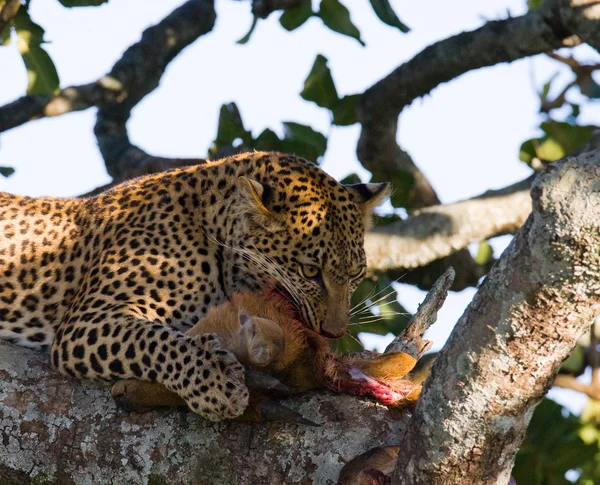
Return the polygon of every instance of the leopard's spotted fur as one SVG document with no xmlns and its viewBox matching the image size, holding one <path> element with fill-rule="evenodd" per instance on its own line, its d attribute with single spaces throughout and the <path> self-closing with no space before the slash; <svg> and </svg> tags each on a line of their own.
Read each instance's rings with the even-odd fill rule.
<svg viewBox="0 0 600 485">
<path fill-rule="evenodd" d="M 323 335 L 338 336 L 344 333 L 348 317 L 349 296 L 364 272 L 363 236 L 372 207 L 385 195 L 386 183 L 343 187 L 317 167 L 297 157 L 273 153 L 253 153 L 132 180 L 91 199 L 31 198 L 0 193 L 0 338 L 33 348 L 51 348 L 51 362 L 56 368 L 75 377 L 110 381 L 127 378 L 160 382 L 183 397 L 193 410 L 212 420 L 241 415 L 248 400 L 243 368 L 212 334 L 193 338 L 182 333 L 206 314 L 208 308 L 226 300 L 235 292 L 278 287 L 297 307 L 300 320 Z"/>
</svg>

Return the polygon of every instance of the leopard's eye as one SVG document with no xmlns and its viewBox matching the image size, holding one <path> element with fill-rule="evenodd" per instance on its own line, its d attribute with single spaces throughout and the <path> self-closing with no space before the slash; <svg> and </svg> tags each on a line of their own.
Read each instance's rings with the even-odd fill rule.
<svg viewBox="0 0 600 485">
<path fill-rule="evenodd" d="M 351 270 L 349 274 L 350 279 L 356 279 L 362 276 L 364 272 L 365 268 L 363 267 L 358 267 L 358 268 Z"/>
<path fill-rule="evenodd" d="M 320 276 L 321 271 L 320 270 L 317 266 L 311 265 L 301 265 L 301 272 L 304 277 L 308 279 L 314 279 Z"/>
</svg>

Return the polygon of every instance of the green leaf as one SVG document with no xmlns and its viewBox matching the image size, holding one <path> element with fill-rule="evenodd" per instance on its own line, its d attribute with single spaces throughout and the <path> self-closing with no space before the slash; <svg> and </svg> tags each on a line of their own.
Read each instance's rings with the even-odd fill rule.
<svg viewBox="0 0 600 485">
<path fill-rule="evenodd" d="M 314 130 L 308 126 L 293 122 L 284 122 L 284 138 L 281 146 L 283 152 L 297 155 L 313 162 L 317 163 L 319 158 L 323 156 L 327 147 L 327 138 L 322 134 Z"/>
<path fill-rule="evenodd" d="M 232 144 L 235 140 L 239 138 L 246 142 L 251 138 L 250 132 L 246 131 L 243 124 L 239 110 L 236 104 L 232 102 L 221 106 L 219 118 L 216 142 L 223 143 Z"/>
<path fill-rule="evenodd" d="M 365 45 L 360 36 L 360 32 L 352 22 L 350 16 L 348 9 L 337 0 L 322 0 L 320 4 L 320 10 L 318 15 L 327 27 L 334 31 L 354 38 L 364 47 Z"/>
<path fill-rule="evenodd" d="M 399 29 L 401 32 L 406 33 L 411 30 L 405 24 L 401 22 L 392 8 L 388 0 L 370 0 L 373 9 L 380 20 L 388 25 Z"/>
<path fill-rule="evenodd" d="M 327 65 L 327 59 L 319 53 L 316 58 L 309 74 L 304 83 L 304 88 L 300 94 L 303 99 L 314 102 L 319 106 L 325 108 L 331 108 L 338 100 L 338 96 L 331 73 Z"/>
<path fill-rule="evenodd" d="M 0 29 L 0 46 L 6 46 L 10 45 L 11 37 L 11 24 L 7 23 L 1 31 Z"/>
<path fill-rule="evenodd" d="M 58 0 L 64 7 L 70 8 L 75 7 L 80 7 L 99 6 L 103 4 L 108 2 L 108 0 Z"/>
<path fill-rule="evenodd" d="M 245 130 L 241 116 L 236 104 L 232 102 L 228 104 L 222 105 L 220 111 L 216 138 L 213 145 L 209 150 L 209 156 L 214 156 L 222 146 L 233 146 L 235 140 L 240 139 L 247 145 L 252 145 L 253 141 L 250 132 Z"/>
<path fill-rule="evenodd" d="M 543 137 L 528 140 L 521 145 L 520 149 L 519 158 L 523 161 L 531 165 L 532 159 L 537 158 L 543 161 L 554 161 L 560 159 L 584 146 L 592 137 L 595 127 L 589 126 L 574 125 L 564 122 L 551 121 L 542 123 L 541 127 L 545 134 Z"/>
<path fill-rule="evenodd" d="M 542 130 L 550 137 L 556 140 L 566 154 L 570 153 L 580 148 L 588 142 L 591 138 L 595 129 L 594 126 L 573 125 L 565 122 L 560 122 L 552 121 L 542 123 L 541 126 Z"/>
<path fill-rule="evenodd" d="M 358 122 L 358 106 L 361 96 L 359 93 L 354 95 L 347 95 L 335 102 L 331 109 L 333 114 L 333 124 L 340 126 L 349 126 Z"/>
<path fill-rule="evenodd" d="M 477 255 L 473 258 L 478 265 L 483 265 L 490 261 L 493 257 L 493 249 L 487 241 L 483 241 L 479 243 Z"/>
<path fill-rule="evenodd" d="M 0 166 L 0 175 L 1 175 L 5 177 L 10 177 L 15 171 L 15 169 L 11 167 L 8 167 Z"/>
<path fill-rule="evenodd" d="M 569 116 L 570 118 L 574 120 L 579 117 L 580 113 L 580 105 L 575 103 L 569 103 L 569 104 L 571 108 L 571 113 Z"/>
<path fill-rule="evenodd" d="M 557 77 L 559 74 L 559 72 L 555 72 L 550 78 L 543 86 L 541 93 L 539 94 L 542 104 L 546 100 L 550 90 L 552 83 Z"/>
<path fill-rule="evenodd" d="M 583 427 L 583 423 L 579 418 L 568 412 L 561 406 L 545 398 L 536 409 L 534 413 L 528 428 L 526 438 L 517 455 L 512 473 L 517 483 L 536 485 L 559 484 L 567 484 L 572 483 L 563 477 L 568 470 L 589 468 L 590 462 L 592 466 L 591 473 L 585 473 L 592 483 L 598 483 L 600 476 L 594 465 L 597 455 L 598 443 L 586 444 L 579 435 Z"/>
<path fill-rule="evenodd" d="M 235 43 L 240 44 L 242 44 L 240 45 L 246 44 L 249 40 L 256 27 L 258 19 L 257 17 L 254 17 L 250 28 L 246 35 L 245 35 Z"/>
<path fill-rule="evenodd" d="M 529 10 L 531 10 L 540 7 L 544 0 L 527 0 L 527 6 Z"/>
<path fill-rule="evenodd" d="M 280 16 L 279 21 L 283 28 L 289 31 L 295 30 L 303 24 L 313 15 L 311 3 L 311 0 L 304 0 L 295 7 L 287 10 Z"/>
<path fill-rule="evenodd" d="M 271 130 L 267 128 L 254 140 L 253 147 L 258 150 L 265 151 L 281 151 L 281 141 L 275 133 Z"/>
<path fill-rule="evenodd" d="M 362 183 L 360 178 L 357 174 L 353 173 L 351 173 L 341 180 L 340 183 L 343 185 L 350 185 Z"/>
<path fill-rule="evenodd" d="M 584 370 L 586 365 L 584 349 L 581 345 L 577 345 L 573 351 L 565 361 L 561 364 L 560 369 L 561 370 L 571 374 L 575 374 L 580 375 Z"/>
<path fill-rule="evenodd" d="M 14 25 L 17 35 L 17 46 L 26 67 L 29 81 L 27 91 L 27 95 L 50 95 L 58 89 L 59 83 L 58 73 L 50 57 L 42 47 L 44 31 L 40 26 L 32 21 L 25 9 L 20 9 L 14 20 Z"/>
</svg>

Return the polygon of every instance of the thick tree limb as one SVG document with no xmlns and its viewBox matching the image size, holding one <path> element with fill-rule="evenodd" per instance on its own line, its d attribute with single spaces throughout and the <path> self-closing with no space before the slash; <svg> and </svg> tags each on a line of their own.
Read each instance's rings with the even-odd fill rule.
<svg viewBox="0 0 600 485">
<path fill-rule="evenodd" d="M 370 270 L 376 272 L 389 272 L 400 273 L 426 265 L 466 247 L 471 243 L 485 240 L 496 236 L 516 233 L 531 212 L 531 204 L 529 189 L 532 177 L 529 178 L 500 190 L 487 192 L 478 197 L 452 204 L 429 207 L 416 212 L 406 219 L 384 226 L 376 227 L 366 235 L 365 248 Z"/>
<path fill-rule="evenodd" d="M 440 41 L 428 47 L 367 90 L 361 98 L 359 114 L 362 130 L 357 149 L 358 157 L 364 167 L 371 171 L 375 180 L 392 180 L 404 188 L 410 188 L 410 194 L 404 206 L 411 209 L 437 204 L 437 198 L 432 188 L 407 154 L 401 150 L 396 141 L 398 117 L 401 111 L 415 99 L 428 93 L 437 86 L 469 71 L 534 55 L 562 47 L 571 47 L 581 42 L 569 29 L 582 17 L 586 17 L 586 12 L 572 7 L 564 2 L 557 6 L 554 2 L 544 2 L 541 7 L 533 10 L 523 16 L 488 22 L 477 30 L 462 33 Z M 557 7 L 563 15 L 569 15 L 569 23 L 565 24 L 557 13 Z M 598 23 L 586 19 L 586 25 L 594 25 L 597 31 Z"/>
<path fill-rule="evenodd" d="M 600 312 L 600 235 L 600 152 L 596 151 L 550 165 L 537 176 L 532 186 L 533 212 L 488 276 L 437 358 L 402 442 L 393 484 L 451 484 L 460 483 L 499 484 L 508 482 L 515 455 L 525 435 L 525 431 L 534 408 L 550 387 L 560 365 Z"/>
<path fill-rule="evenodd" d="M 109 391 L 80 383 L 55 372 L 46 364 L 48 356 L 0 342 L 0 482 L 15 485 L 39 483 L 66 485 L 88 483 L 151 484 L 254 485 L 324 483 L 334 483 L 344 463 L 372 447 L 397 442 L 408 418 L 407 414 L 347 396 L 319 393 L 285 401 L 308 418 L 323 425 L 318 427 L 270 423 L 254 424 L 230 422 L 214 424 L 208 422 L 190 412 L 164 411 L 140 414 L 124 412 L 116 408 Z"/>
</svg>

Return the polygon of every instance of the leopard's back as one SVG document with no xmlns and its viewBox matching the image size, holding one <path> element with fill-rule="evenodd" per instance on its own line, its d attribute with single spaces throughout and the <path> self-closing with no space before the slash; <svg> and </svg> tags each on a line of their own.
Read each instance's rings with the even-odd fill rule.
<svg viewBox="0 0 600 485">
<path fill-rule="evenodd" d="M 51 343 L 58 325 L 76 291 L 77 285 L 82 273 L 82 260 L 85 249 L 80 240 L 80 224 L 77 220 L 81 202 L 75 199 L 33 198 L 0 193 L 0 338 L 22 345 L 35 348 L 47 348 Z"/>
</svg>

